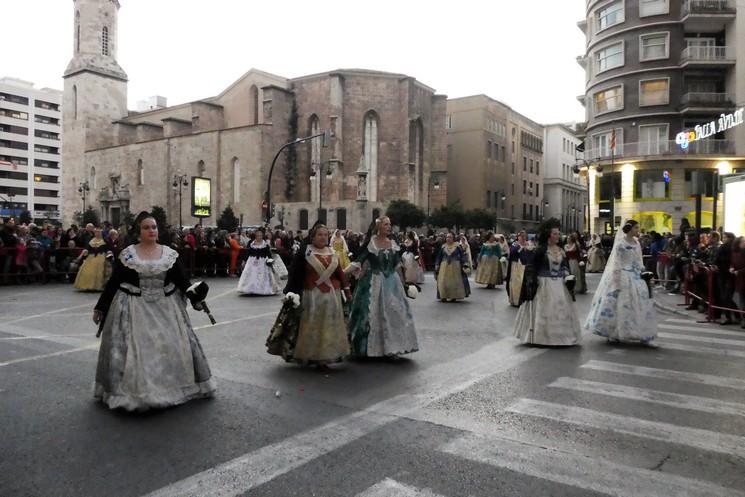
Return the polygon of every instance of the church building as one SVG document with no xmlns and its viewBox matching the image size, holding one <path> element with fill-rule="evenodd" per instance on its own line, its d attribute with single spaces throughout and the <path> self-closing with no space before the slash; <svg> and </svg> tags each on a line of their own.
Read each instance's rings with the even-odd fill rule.
<svg viewBox="0 0 745 497">
<path fill-rule="evenodd" d="M 81 208 L 81 194 L 103 219 L 117 225 L 127 211 L 136 212 L 157 205 L 166 209 L 170 224 L 194 225 L 200 221 L 191 212 L 193 177 L 211 179 L 211 216 L 202 220 L 205 225 L 214 225 L 224 207 L 230 206 L 246 225 L 261 224 L 263 203 L 273 157 L 284 144 L 330 130 L 333 137 L 324 147 L 322 137 L 291 145 L 279 157 L 271 179 L 272 226 L 281 224 L 290 230 L 307 229 L 319 218 L 332 228 L 364 231 L 372 219 L 383 213 L 390 200 L 406 199 L 425 209 L 429 200 L 432 209 L 445 203 L 447 196 L 447 171 L 445 127 L 446 97 L 408 75 L 357 69 L 343 69 L 291 79 L 252 69 L 215 96 L 193 102 L 141 112 L 127 111 L 127 75 L 117 62 L 118 0 L 74 0 L 74 54 L 64 74 L 63 223 L 70 223 Z M 430 176 L 437 176 L 439 188 L 429 192 Z"/>
</svg>

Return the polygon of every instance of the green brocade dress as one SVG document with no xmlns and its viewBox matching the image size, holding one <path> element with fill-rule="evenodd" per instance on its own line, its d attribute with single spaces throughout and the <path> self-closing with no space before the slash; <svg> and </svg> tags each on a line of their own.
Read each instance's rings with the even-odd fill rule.
<svg viewBox="0 0 745 497">
<path fill-rule="evenodd" d="M 390 249 L 378 249 L 373 238 L 354 263 L 362 272 L 353 296 L 349 319 L 349 330 L 353 356 L 378 357 L 399 355 L 417 351 L 418 343 L 413 318 L 401 279 L 397 271 L 401 264 L 401 259 L 398 246 L 393 241 Z"/>
</svg>

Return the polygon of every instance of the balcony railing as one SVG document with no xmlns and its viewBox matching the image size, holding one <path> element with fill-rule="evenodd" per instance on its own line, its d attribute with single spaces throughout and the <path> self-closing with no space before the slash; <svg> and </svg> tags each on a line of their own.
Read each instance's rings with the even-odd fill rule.
<svg viewBox="0 0 745 497">
<path fill-rule="evenodd" d="M 683 50 L 681 56 L 681 63 L 700 62 L 735 62 L 735 55 L 733 47 L 719 46 L 692 46 Z"/>
<path fill-rule="evenodd" d="M 622 144 L 617 144 L 613 156 L 617 160 L 648 156 L 669 156 L 712 155 L 735 155 L 735 142 L 728 140 L 704 139 L 690 143 L 686 149 L 681 148 L 674 140 L 653 142 L 634 142 Z M 587 149 L 584 157 L 589 160 L 610 160 L 612 151 L 607 147 Z"/>
<path fill-rule="evenodd" d="M 683 15 L 694 14 L 706 14 L 729 13 L 734 13 L 736 10 L 736 5 L 734 0 L 685 0 L 683 7 Z"/>
<path fill-rule="evenodd" d="M 701 106 L 706 107 L 734 107 L 734 99 L 732 94 L 724 93 L 692 92 L 690 92 L 683 95 L 681 99 L 681 107 Z"/>
</svg>

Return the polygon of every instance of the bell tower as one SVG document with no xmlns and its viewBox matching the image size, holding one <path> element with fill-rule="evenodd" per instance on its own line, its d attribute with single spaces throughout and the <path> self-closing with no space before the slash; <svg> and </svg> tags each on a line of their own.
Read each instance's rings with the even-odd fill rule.
<svg viewBox="0 0 745 497">
<path fill-rule="evenodd" d="M 110 145 L 113 131 L 113 122 L 127 115 L 127 75 L 117 62 L 118 40 L 118 13 L 120 5 L 118 0 L 73 0 L 73 55 L 64 73 L 63 120 L 63 138 L 62 165 L 64 169 L 63 182 L 63 223 L 70 224 L 75 211 L 79 210 L 79 184 L 91 179 L 85 163 L 85 150 Z M 90 184 L 90 205 L 94 205 L 97 194 Z"/>
</svg>

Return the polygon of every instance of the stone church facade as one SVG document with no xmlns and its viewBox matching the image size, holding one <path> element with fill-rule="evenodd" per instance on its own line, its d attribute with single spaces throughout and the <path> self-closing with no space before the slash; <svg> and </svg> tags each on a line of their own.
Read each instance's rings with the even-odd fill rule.
<svg viewBox="0 0 745 497">
<path fill-rule="evenodd" d="M 128 209 L 135 213 L 155 205 L 164 207 L 172 224 L 192 225 L 200 221 L 191 216 L 191 182 L 194 175 L 212 179 L 212 216 L 202 221 L 213 226 L 223 209 L 230 205 L 245 225 L 262 224 L 262 202 L 273 157 L 283 144 L 331 129 L 333 136 L 326 148 L 318 138 L 294 145 L 280 155 L 272 177 L 271 196 L 274 207 L 271 225 L 283 224 L 289 229 L 307 229 L 320 217 L 331 227 L 361 231 L 395 199 L 407 199 L 425 209 L 442 205 L 447 198 L 445 117 L 446 97 L 407 75 L 355 69 L 340 70 L 290 79 L 252 69 L 215 97 L 140 113 L 127 111 L 127 75 L 116 62 L 118 0 L 75 0 L 75 52 L 66 72 L 63 104 L 64 140 L 63 221 L 69 224 L 80 207 L 81 185 L 87 185 L 88 204 L 99 210 L 102 219 L 117 223 Z M 186 175 L 188 187 L 173 188 L 174 177 Z M 429 189 L 431 176 L 438 177 L 438 190 Z"/>
</svg>

